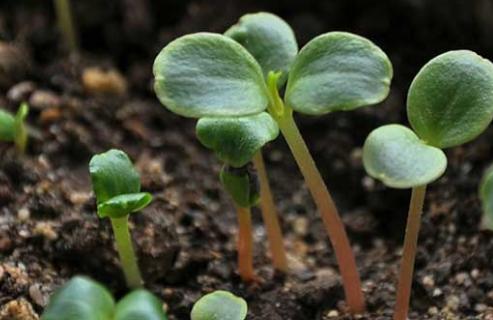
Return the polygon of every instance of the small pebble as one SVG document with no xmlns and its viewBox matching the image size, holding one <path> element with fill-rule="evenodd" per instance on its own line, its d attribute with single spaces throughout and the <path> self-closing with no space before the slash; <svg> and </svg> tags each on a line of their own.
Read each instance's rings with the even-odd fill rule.
<svg viewBox="0 0 493 320">
<path fill-rule="evenodd" d="M 327 317 L 332 318 L 338 317 L 339 316 L 339 312 L 336 310 L 332 310 L 328 312 Z"/>
<path fill-rule="evenodd" d="M 38 305 L 43 307 L 46 305 L 47 301 L 46 297 L 41 291 L 41 286 L 38 284 L 34 284 L 29 287 L 29 295 L 34 302 Z"/>
<path fill-rule="evenodd" d="M 47 90 L 37 90 L 30 96 L 29 103 L 32 108 L 40 110 L 51 108 L 59 107 L 61 104 L 61 98 L 51 91 Z"/>
<path fill-rule="evenodd" d="M 124 95 L 127 90 L 127 82 L 121 73 L 114 69 L 104 70 L 98 67 L 91 67 L 84 70 L 82 76 L 82 83 L 86 91 L 91 94 L 107 94 Z"/>
<path fill-rule="evenodd" d="M 11 320 L 37 320 L 40 318 L 33 309 L 32 305 L 28 301 L 22 298 L 16 300 L 12 300 L 1 307 L 0 312 L 0 319 Z"/>
<path fill-rule="evenodd" d="M 22 222 L 28 221 L 30 218 L 30 210 L 28 208 L 24 207 L 20 209 L 17 214 L 17 218 Z"/>
<path fill-rule="evenodd" d="M 455 295 L 452 295 L 447 297 L 446 304 L 449 309 L 453 311 L 457 311 L 459 307 L 460 301 L 459 297 Z"/>
<path fill-rule="evenodd" d="M 35 235 L 40 235 L 44 237 L 49 240 L 54 240 L 58 238 L 58 234 L 54 231 L 52 226 L 49 224 L 45 222 L 40 222 L 35 225 L 33 231 Z"/>
<path fill-rule="evenodd" d="M 11 87 L 7 93 L 7 98 L 11 101 L 17 103 L 19 103 L 23 101 L 27 101 L 32 93 L 36 88 L 36 84 L 30 81 L 23 81 L 18 83 Z"/>
<path fill-rule="evenodd" d="M 434 287 L 435 285 L 434 279 L 432 275 L 427 275 L 423 277 L 422 283 L 426 288 L 430 289 Z"/>
</svg>

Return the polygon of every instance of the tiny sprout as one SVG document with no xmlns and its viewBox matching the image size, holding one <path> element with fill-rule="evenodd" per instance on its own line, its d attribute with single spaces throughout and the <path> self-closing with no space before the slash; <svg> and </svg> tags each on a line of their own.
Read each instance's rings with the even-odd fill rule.
<svg viewBox="0 0 493 320">
<path fill-rule="evenodd" d="M 234 117 L 251 116 L 267 111 L 275 121 L 286 140 L 320 212 L 334 249 L 342 277 L 348 307 L 354 314 L 363 311 L 365 306 L 359 275 L 352 250 L 346 232 L 335 205 L 293 118 L 293 110 L 305 114 L 319 116 L 336 111 L 345 111 L 379 103 L 387 96 L 393 71 L 390 61 L 384 52 L 369 40 L 353 34 L 344 32 L 330 32 L 319 36 L 312 40 L 299 51 L 294 34 L 289 25 L 277 16 L 265 12 L 245 16 L 224 35 L 209 33 L 199 33 L 186 35 L 173 41 L 164 48 L 155 59 L 153 70 L 155 78 L 155 91 L 162 104 L 174 113 L 191 118 L 216 117 Z M 279 96 L 279 89 L 284 83 L 287 78 L 284 100 Z"/>
<path fill-rule="evenodd" d="M 493 230 L 493 165 L 486 169 L 484 174 L 480 183 L 479 190 L 479 196 L 482 204 L 483 214 L 482 227 L 487 228 L 485 229 Z"/>
<path fill-rule="evenodd" d="M 193 306 L 191 314 L 191 320 L 245 320 L 247 313 L 247 304 L 245 300 L 236 296 L 229 292 L 220 290 L 208 294 L 199 299 Z"/>
<path fill-rule="evenodd" d="M 74 277 L 52 295 L 49 302 L 40 320 L 131 320 L 135 319 L 144 320 L 167 320 L 167 317 L 162 308 L 162 302 L 150 292 L 141 289 L 132 292 L 128 294 L 115 305 L 114 299 L 110 293 L 105 287 L 91 279 L 83 276 Z"/>
<path fill-rule="evenodd" d="M 26 150 L 28 136 L 26 127 L 24 122 L 28 114 L 29 110 L 27 103 L 22 103 L 19 108 L 15 116 L 5 111 L 0 110 L 0 141 L 6 141 L 8 142 L 13 141 L 17 149 L 21 154 L 25 153 L 25 148 Z"/>
<path fill-rule="evenodd" d="M 74 52 L 78 51 L 78 41 L 74 25 L 74 21 L 70 1 L 72 0 L 54 0 L 54 6 L 56 11 L 58 22 L 58 26 L 70 51 Z"/>
<path fill-rule="evenodd" d="M 394 320 L 405 320 L 408 313 L 416 249 L 422 211 L 427 185 L 440 177 L 445 171 L 447 164 L 447 158 L 441 149 L 460 145 L 472 140 L 484 131 L 493 118 L 493 64 L 470 51 L 460 50 L 447 52 L 432 59 L 417 74 L 409 89 L 407 101 L 407 114 L 414 131 L 400 125 L 386 125 L 372 131 L 366 139 L 363 149 L 363 163 L 368 174 L 392 188 L 412 188 L 410 204 L 397 292 Z"/>
<path fill-rule="evenodd" d="M 128 229 L 128 218 L 129 214 L 140 210 L 146 207 L 152 200 L 152 196 L 146 192 L 140 192 L 140 177 L 129 158 L 123 151 L 112 149 L 104 153 L 93 156 L 90 162 L 89 166 L 93 187 L 97 200 L 97 213 L 100 218 L 109 217 L 111 221 L 117 247 L 128 286 L 134 288 L 142 286 L 142 281 L 140 273 Z"/>
</svg>

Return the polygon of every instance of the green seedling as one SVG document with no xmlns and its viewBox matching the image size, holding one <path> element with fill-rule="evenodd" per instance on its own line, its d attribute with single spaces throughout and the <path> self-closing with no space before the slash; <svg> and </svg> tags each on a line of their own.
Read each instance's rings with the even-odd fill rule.
<svg viewBox="0 0 493 320">
<path fill-rule="evenodd" d="M 339 265 L 349 309 L 355 313 L 363 311 L 365 306 L 359 275 L 347 235 L 334 203 L 299 131 L 293 117 L 294 111 L 309 115 L 320 116 L 334 111 L 351 110 L 380 102 L 387 96 L 392 75 L 392 66 L 384 52 L 369 40 L 347 32 L 332 32 L 318 36 L 298 52 L 293 32 L 286 23 L 276 16 L 266 13 L 258 13 L 244 17 L 224 35 L 209 33 L 198 33 L 183 36 L 171 42 L 158 55 L 154 63 L 155 91 L 162 104 L 173 112 L 186 117 L 198 118 L 207 117 L 238 117 L 255 115 L 267 111 L 276 122 L 291 150 L 320 212 L 333 246 Z M 278 90 L 283 84 L 283 79 L 288 79 L 283 101 Z"/>
<path fill-rule="evenodd" d="M 90 162 L 89 167 L 92 181 L 93 189 L 97 199 L 97 213 L 100 218 L 110 218 L 115 238 L 116 244 L 127 283 L 130 288 L 142 287 L 143 282 L 141 277 L 128 228 L 128 218 L 130 213 L 136 212 L 146 207 L 152 200 L 152 196 L 146 192 L 140 192 L 140 177 L 129 158 L 123 151 L 112 149 L 104 153 L 93 156 Z"/>
<path fill-rule="evenodd" d="M 54 5 L 57 17 L 58 22 L 58 26 L 68 47 L 71 52 L 78 52 L 78 39 L 75 31 L 74 22 L 73 16 L 71 8 L 70 0 L 54 0 Z"/>
<path fill-rule="evenodd" d="M 246 319 L 247 313 L 247 304 L 244 299 L 236 296 L 229 292 L 220 290 L 208 294 L 199 299 L 193 306 L 191 314 L 191 320 L 242 320 Z"/>
<path fill-rule="evenodd" d="M 486 129 L 493 117 L 493 64 L 470 51 L 461 50 L 447 52 L 429 61 L 418 73 L 410 86 L 407 99 L 407 115 L 413 130 L 400 125 L 393 124 L 380 127 L 371 132 L 364 144 L 363 153 L 364 166 L 369 175 L 381 181 L 387 186 L 395 188 L 412 188 L 410 204 L 397 292 L 394 320 L 406 320 L 408 312 L 415 257 L 421 216 L 427 185 L 441 176 L 446 169 L 447 159 L 442 149 L 457 146 L 473 140 Z"/>
<path fill-rule="evenodd" d="M 482 227 L 493 231 L 493 164 L 485 172 L 480 183 L 479 190 L 479 197 L 481 201 L 482 205 L 483 213 Z"/>
<path fill-rule="evenodd" d="M 231 167 L 240 168 L 246 166 L 252 159 L 259 179 L 260 189 L 260 204 L 269 242 L 274 268 L 286 273 L 288 268 L 286 254 L 284 249 L 282 233 L 279 222 L 261 152 L 261 148 L 268 142 L 277 138 L 279 131 L 277 124 L 268 113 L 263 112 L 252 116 L 215 118 L 202 118 L 198 121 L 196 129 L 198 138 L 203 145 L 213 150 L 218 158 Z M 246 252 L 239 252 L 239 261 Z M 249 242 L 239 237 L 239 243 Z M 240 232 L 241 236 L 252 236 Z M 245 207 L 236 202 L 237 207 Z M 240 230 L 247 229 L 240 225 Z M 245 274 L 240 274 L 245 280 Z M 248 253 L 249 258 L 253 253 Z"/>
<path fill-rule="evenodd" d="M 151 293 L 145 290 L 141 289 L 129 293 L 116 304 L 110 292 L 102 285 L 86 277 L 80 276 L 76 276 L 55 292 L 51 298 L 40 320 L 132 320 L 136 319 L 143 320 L 167 320 L 167 317 L 163 310 L 161 301 Z"/>
<path fill-rule="evenodd" d="M 0 110 L 0 141 L 13 142 L 15 145 L 19 153 L 24 154 L 26 149 L 28 137 L 27 130 L 25 124 L 25 118 L 27 117 L 29 110 L 27 103 L 22 103 L 19 108 L 15 116 L 3 110 Z"/>
</svg>

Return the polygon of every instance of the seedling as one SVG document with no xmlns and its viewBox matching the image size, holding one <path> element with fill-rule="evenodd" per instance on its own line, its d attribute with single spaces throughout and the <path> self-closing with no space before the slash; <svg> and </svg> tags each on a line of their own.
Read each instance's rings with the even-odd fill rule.
<svg viewBox="0 0 493 320">
<path fill-rule="evenodd" d="M 493 165 L 486 170 L 480 183 L 479 194 L 480 199 L 482 203 L 483 214 L 482 227 L 493 231 Z"/>
<path fill-rule="evenodd" d="M 61 32 L 68 47 L 71 52 L 78 52 L 78 39 L 76 35 L 71 7 L 70 0 L 54 0 L 54 5 L 56 12 L 58 21 L 58 25 Z"/>
<path fill-rule="evenodd" d="M 152 200 L 152 196 L 146 192 L 140 192 L 140 177 L 129 158 L 123 151 L 112 149 L 104 153 L 93 156 L 90 162 L 89 166 L 93 187 L 97 200 L 97 213 L 100 218 L 110 217 L 116 243 L 127 284 L 131 288 L 141 287 L 143 282 L 141 277 L 128 228 L 128 218 L 129 214 L 140 210 L 146 207 Z"/>
<path fill-rule="evenodd" d="M 199 299 L 193 306 L 191 314 L 191 320 L 242 320 L 246 319 L 247 313 L 247 304 L 244 299 L 236 296 L 229 292 L 220 290 L 208 294 Z"/>
<path fill-rule="evenodd" d="M 371 132 L 364 144 L 363 155 L 364 166 L 369 175 L 382 181 L 385 185 L 395 188 L 413 188 L 411 197 L 398 286 L 394 320 L 403 320 L 407 318 L 416 250 L 421 216 L 427 185 L 441 176 L 446 169 L 447 158 L 441 149 L 457 146 L 473 140 L 486 129 L 493 117 L 493 64 L 470 51 L 461 50 L 447 52 L 432 59 L 420 70 L 410 86 L 407 99 L 407 109 L 408 119 L 414 131 L 403 126 L 394 124 L 380 127 Z"/>
<path fill-rule="evenodd" d="M 151 293 L 142 289 L 134 291 L 128 294 L 116 304 L 110 292 L 102 285 L 86 277 L 80 276 L 76 276 L 69 281 L 62 287 L 54 293 L 40 320 L 130 320 L 134 319 L 145 320 L 167 320 L 167 317 L 163 310 L 161 301 Z"/>
<path fill-rule="evenodd" d="M 317 37 L 311 41 L 298 53 L 296 42 L 291 28 L 278 17 L 265 13 L 254 15 L 248 15 L 227 34 L 235 39 L 212 33 L 198 33 L 184 36 L 173 41 L 162 50 L 154 62 L 155 90 L 160 101 L 171 111 L 183 116 L 196 118 L 209 117 L 237 117 L 254 115 L 267 111 L 277 123 L 291 150 L 318 207 L 335 251 L 343 281 L 348 307 L 355 313 L 365 310 L 364 299 L 354 257 L 342 222 L 332 199 L 300 133 L 293 118 L 293 111 L 317 116 L 340 110 L 350 110 L 380 102 L 387 96 L 393 68 L 384 52 L 366 38 L 343 32 L 331 32 Z M 278 89 L 288 77 L 284 101 L 279 95 Z M 283 57 L 280 64 L 266 63 Z"/>
<path fill-rule="evenodd" d="M 28 114 L 29 110 L 27 103 L 22 103 L 19 108 L 15 116 L 3 110 L 0 110 L 0 141 L 4 141 L 9 142 L 13 141 L 19 153 L 24 154 L 26 149 L 28 136 L 26 127 L 24 122 Z"/>
</svg>

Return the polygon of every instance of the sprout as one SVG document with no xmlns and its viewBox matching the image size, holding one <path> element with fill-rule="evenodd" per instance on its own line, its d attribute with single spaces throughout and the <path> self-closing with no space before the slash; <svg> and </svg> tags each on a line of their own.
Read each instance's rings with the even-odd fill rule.
<svg viewBox="0 0 493 320">
<path fill-rule="evenodd" d="M 78 41 L 75 30 L 70 2 L 70 0 L 54 0 L 54 8 L 55 6 L 58 21 L 58 25 L 63 35 L 65 41 L 68 47 L 71 52 L 78 52 Z"/>
<path fill-rule="evenodd" d="M 303 175 L 320 212 L 333 246 L 340 268 L 348 306 L 353 313 L 365 310 L 364 299 L 354 257 L 345 230 L 334 203 L 299 131 L 293 117 L 293 111 L 316 116 L 340 110 L 350 110 L 380 102 L 387 96 L 392 75 L 392 67 L 385 53 L 370 41 L 357 35 L 343 32 L 331 32 L 317 37 L 311 41 L 298 53 L 296 41 L 289 26 L 278 17 L 264 12 L 244 17 L 224 35 L 209 33 L 201 33 L 186 35 L 171 42 L 159 54 L 154 62 L 155 92 L 162 103 L 171 111 L 183 116 L 196 118 L 209 117 L 234 117 L 251 116 L 267 111 L 275 121 L 286 140 Z M 288 77 L 284 101 L 279 95 L 278 89 Z"/>
<path fill-rule="evenodd" d="M 129 158 L 123 151 L 113 149 L 104 153 L 93 156 L 90 162 L 89 166 L 93 187 L 97 200 L 97 213 L 100 218 L 109 217 L 113 228 L 117 247 L 128 286 L 134 288 L 142 286 L 142 281 L 140 273 L 128 229 L 128 218 L 129 214 L 140 210 L 146 207 L 152 200 L 152 196 L 148 193 L 144 192 L 140 192 L 140 177 Z"/>
<path fill-rule="evenodd" d="M 130 320 L 134 319 L 145 320 L 168 320 L 163 310 L 161 301 L 151 293 L 145 290 L 137 290 L 127 294 L 116 306 L 112 296 L 104 286 L 86 277 L 80 276 L 76 276 L 55 292 L 51 298 L 40 320 Z"/>
<path fill-rule="evenodd" d="M 17 149 L 21 154 L 25 153 L 25 148 L 26 150 L 28 136 L 26 127 L 24 122 L 28 114 L 29 110 L 27 103 L 22 103 L 19 108 L 15 116 L 5 111 L 0 110 L 0 141 L 6 141 L 8 142 L 13 141 Z"/>
<path fill-rule="evenodd" d="M 460 145 L 472 140 L 484 131 L 493 118 L 493 64 L 470 51 L 461 50 L 447 52 L 431 60 L 419 72 L 413 81 L 408 92 L 407 107 L 408 119 L 415 132 L 401 125 L 385 125 L 371 132 L 364 144 L 363 155 L 364 166 L 369 175 L 382 181 L 385 185 L 395 188 L 412 188 L 397 295 L 394 320 L 406 320 L 408 312 L 415 256 L 422 209 L 427 185 L 441 176 L 446 169 L 447 158 L 441 149 Z"/>
<path fill-rule="evenodd" d="M 485 172 L 480 183 L 479 192 L 479 196 L 482 203 L 483 214 L 483 218 L 482 225 L 485 229 L 493 230 L 493 164 Z"/>
<path fill-rule="evenodd" d="M 193 306 L 191 314 L 191 320 L 245 320 L 247 313 L 247 304 L 244 299 L 236 296 L 229 292 L 220 290 L 208 294 L 199 299 Z"/>
</svg>

